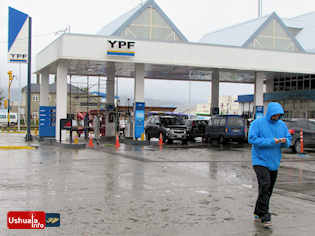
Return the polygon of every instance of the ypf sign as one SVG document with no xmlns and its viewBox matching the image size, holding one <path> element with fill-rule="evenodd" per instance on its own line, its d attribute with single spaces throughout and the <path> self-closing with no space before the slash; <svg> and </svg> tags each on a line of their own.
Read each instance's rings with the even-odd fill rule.
<svg viewBox="0 0 315 236">
<path fill-rule="evenodd" d="M 9 7 L 9 13 L 8 48 L 8 61 L 11 63 L 27 63 L 28 55 L 28 50 L 29 28 L 29 17 L 28 15 L 13 8 Z"/>
<path fill-rule="evenodd" d="M 115 40 L 107 40 L 107 49 L 108 47 L 107 54 L 109 56 L 116 56 L 131 57 L 135 56 L 135 52 L 134 50 L 135 46 L 135 42 L 133 41 Z"/>
</svg>

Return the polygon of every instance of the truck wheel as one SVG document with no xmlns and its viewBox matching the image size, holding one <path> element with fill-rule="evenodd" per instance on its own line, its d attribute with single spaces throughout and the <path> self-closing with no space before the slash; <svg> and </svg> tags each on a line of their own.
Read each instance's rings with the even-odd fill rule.
<svg viewBox="0 0 315 236">
<path fill-rule="evenodd" d="M 151 137 L 150 137 L 149 133 L 146 133 L 145 136 L 146 136 L 146 140 L 150 142 Z"/>
<path fill-rule="evenodd" d="M 185 145 L 189 144 L 188 143 L 188 141 L 189 140 L 186 139 L 182 140 L 182 144 Z"/>
<path fill-rule="evenodd" d="M 238 144 L 243 144 L 244 143 L 244 139 L 239 139 L 238 142 Z"/>
</svg>

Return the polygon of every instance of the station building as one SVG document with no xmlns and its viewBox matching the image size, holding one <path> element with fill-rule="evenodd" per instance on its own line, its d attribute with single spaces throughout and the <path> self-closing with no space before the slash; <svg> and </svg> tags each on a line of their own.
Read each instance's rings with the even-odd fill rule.
<svg viewBox="0 0 315 236">
<path fill-rule="evenodd" d="M 261 113 L 265 101 L 277 100 L 284 103 L 286 94 L 295 92 L 312 93 L 312 76 L 315 72 L 315 57 L 314 48 L 310 42 L 309 33 L 312 29 L 311 24 L 303 26 L 303 20 L 282 19 L 275 13 L 207 34 L 198 42 L 189 42 L 185 36 L 180 31 L 154 0 L 147 0 L 103 27 L 96 35 L 78 34 L 64 34 L 58 38 L 36 55 L 36 74 L 41 78 L 40 91 L 40 105 L 45 107 L 48 102 L 48 79 L 50 74 L 56 75 L 56 139 L 59 140 L 59 120 L 67 117 L 67 77 L 72 75 L 79 76 L 97 76 L 106 77 L 106 84 L 107 103 L 113 106 L 115 89 L 114 78 L 134 78 L 134 110 L 137 111 L 136 103 L 144 103 L 144 80 L 148 79 L 173 80 L 211 82 L 211 114 L 218 114 L 220 109 L 219 99 L 220 95 L 219 86 L 220 82 L 245 83 L 251 83 L 255 85 L 255 92 L 253 96 L 255 111 Z M 106 135 L 110 136 L 114 135 L 115 124 L 109 121 L 106 125 Z M 133 125 L 133 138 L 139 138 L 136 125 L 142 123 L 135 114 Z M 290 85 L 290 90 L 286 91 L 277 89 L 283 89 L 284 78 L 292 78 Z M 303 89 L 299 90 L 300 79 L 303 79 Z M 292 91 L 294 79 L 296 83 L 296 90 Z M 264 96 L 264 85 L 266 85 L 267 92 Z M 308 81 L 309 90 L 305 90 Z"/>
<path fill-rule="evenodd" d="M 233 46 L 245 48 L 253 48 L 266 50 L 294 52 L 307 53 L 315 53 L 315 11 L 307 14 L 302 15 L 291 18 L 281 18 L 275 13 L 268 15 L 235 25 L 213 32 L 207 34 L 199 41 L 204 43 L 225 45 L 226 46 Z M 311 73 L 295 73 L 276 72 L 272 73 L 267 73 L 268 80 L 265 81 L 266 89 L 264 96 L 264 105 L 266 106 L 271 101 L 276 101 L 282 104 L 284 108 L 287 117 L 292 118 L 315 118 L 315 75 Z M 239 101 L 242 105 L 245 111 L 252 114 L 254 111 L 251 103 L 254 103 L 254 96 L 239 96 Z M 284 61 L 275 61 L 276 64 L 282 64 Z"/>
</svg>

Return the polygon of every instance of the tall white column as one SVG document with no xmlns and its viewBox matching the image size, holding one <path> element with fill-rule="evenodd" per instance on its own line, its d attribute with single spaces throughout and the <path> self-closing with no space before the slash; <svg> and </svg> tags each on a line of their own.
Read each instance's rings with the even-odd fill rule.
<svg viewBox="0 0 315 236">
<path fill-rule="evenodd" d="M 57 67 L 56 82 L 56 140 L 59 141 L 60 135 L 59 130 L 60 132 L 60 119 L 64 119 L 67 118 L 67 76 L 68 70 L 67 65 L 63 63 L 59 63 Z M 66 130 L 62 134 L 62 139 L 65 139 Z"/>
<path fill-rule="evenodd" d="M 254 98 L 255 106 L 263 106 L 263 102 L 264 86 L 264 81 L 266 77 L 264 73 L 262 72 L 256 72 L 255 75 L 255 91 Z"/>
<path fill-rule="evenodd" d="M 41 73 L 40 93 L 40 106 L 49 106 L 49 98 L 48 100 L 49 94 L 49 76 L 48 72 L 45 72 Z"/>
<path fill-rule="evenodd" d="M 137 102 L 144 102 L 144 64 L 137 64 L 135 65 L 136 75 L 135 81 L 134 94 L 134 101 Z"/>
<path fill-rule="evenodd" d="M 264 81 L 266 78 L 265 74 L 262 72 L 256 72 L 255 75 L 255 86 L 254 93 L 255 91 L 254 98 L 254 113 L 256 113 L 256 107 L 259 106 L 264 106 L 264 101 L 263 97 L 264 93 Z M 265 113 L 265 109 L 264 107 L 264 111 Z M 256 118 L 258 117 L 257 115 Z"/>
<path fill-rule="evenodd" d="M 115 86 L 115 64 L 112 62 L 108 62 L 107 65 L 107 73 L 106 90 L 106 103 L 112 105 L 114 105 Z"/>
<path fill-rule="evenodd" d="M 115 97 L 115 64 L 112 62 L 108 62 L 107 65 L 107 71 L 106 92 L 106 101 L 107 105 L 114 106 Z M 115 136 L 115 119 L 111 120 L 107 116 L 106 125 L 106 129 L 105 134 L 107 137 L 111 137 Z"/>
<path fill-rule="evenodd" d="M 213 110 L 213 108 L 219 108 L 219 82 L 219 70 L 217 69 L 215 69 L 212 74 L 211 91 L 211 109 L 210 113 L 212 114 Z"/>
<path fill-rule="evenodd" d="M 134 141 L 136 139 L 135 134 L 135 106 L 136 102 L 144 102 L 144 71 L 145 67 L 144 64 L 136 64 L 135 67 L 135 74 L 134 93 L 134 109 L 133 128 L 133 137 Z"/>
</svg>

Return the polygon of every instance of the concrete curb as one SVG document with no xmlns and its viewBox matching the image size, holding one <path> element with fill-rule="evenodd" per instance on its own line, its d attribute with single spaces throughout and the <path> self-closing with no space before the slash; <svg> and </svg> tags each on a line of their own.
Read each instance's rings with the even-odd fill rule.
<svg viewBox="0 0 315 236">
<path fill-rule="evenodd" d="M 120 142 L 127 145 L 133 145 L 148 146 L 152 144 L 148 141 L 139 141 L 131 139 L 120 139 Z"/>
<path fill-rule="evenodd" d="M 17 134 L 24 134 L 27 132 L 23 131 L 1 131 L 0 133 L 4 133 Z"/>
<path fill-rule="evenodd" d="M 0 146 L 0 150 L 20 150 L 24 149 L 28 150 L 32 150 L 36 149 L 36 147 L 30 146 Z"/>
<path fill-rule="evenodd" d="M 83 143 L 79 144 L 75 144 L 65 143 L 60 143 L 56 142 L 55 145 L 60 146 L 65 148 L 74 149 L 83 149 L 87 148 L 87 144 Z"/>
</svg>

